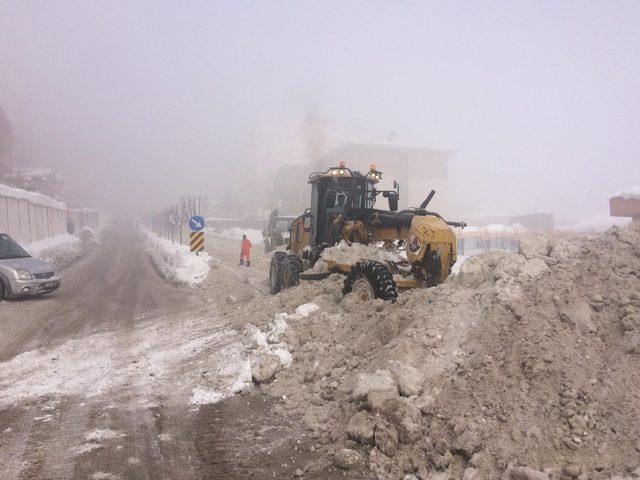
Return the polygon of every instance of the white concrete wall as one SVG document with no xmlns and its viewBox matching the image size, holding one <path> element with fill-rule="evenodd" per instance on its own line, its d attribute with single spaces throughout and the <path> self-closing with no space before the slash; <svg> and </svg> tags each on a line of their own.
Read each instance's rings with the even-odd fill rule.
<svg viewBox="0 0 640 480">
<path fill-rule="evenodd" d="M 66 206 L 62 203 L 40 195 L 29 196 L 24 190 L 12 189 L 5 187 L 0 191 L 0 232 L 7 233 L 22 245 L 26 245 L 43 239 L 66 233 Z"/>
</svg>

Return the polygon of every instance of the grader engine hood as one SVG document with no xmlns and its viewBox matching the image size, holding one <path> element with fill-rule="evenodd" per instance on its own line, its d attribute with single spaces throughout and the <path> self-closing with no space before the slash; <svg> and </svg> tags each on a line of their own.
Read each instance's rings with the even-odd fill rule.
<svg viewBox="0 0 640 480">
<path fill-rule="evenodd" d="M 428 259 L 425 257 L 438 258 L 432 252 L 438 252 L 441 264 L 441 277 L 440 281 L 444 281 L 450 273 L 451 266 L 456 262 L 457 244 L 455 235 L 447 223 L 443 220 L 435 216 L 427 215 L 425 216 L 417 215 L 412 218 L 406 250 L 408 261 L 412 264 L 424 264 Z"/>
</svg>

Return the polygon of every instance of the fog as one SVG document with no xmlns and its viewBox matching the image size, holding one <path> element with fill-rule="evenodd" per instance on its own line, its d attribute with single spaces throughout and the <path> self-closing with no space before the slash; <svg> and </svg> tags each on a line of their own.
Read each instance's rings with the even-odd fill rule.
<svg viewBox="0 0 640 480">
<path fill-rule="evenodd" d="M 386 140 L 392 132 L 397 141 L 456 148 L 449 165 L 450 198 L 456 213 L 553 211 L 558 217 L 580 218 L 606 209 L 608 195 L 640 181 L 640 1 L 565 1 L 403 2 L 381 1 L 314 2 L 184 1 L 0 1 L 0 103 L 11 120 L 17 142 L 15 157 L 22 162 L 55 167 L 63 174 L 67 185 L 94 193 L 105 207 L 131 210 L 166 203 L 183 194 L 223 191 L 239 198 L 253 181 L 255 169 L 275 169 L 280 159 L 258 166 L 252 157 L 254 132 L 264 126 L 317 118 L 323 129 L 339 129 L 370 140 Z M 307 156 L 322 147 L 323 131 L 308 136 Z"/>
</svg>

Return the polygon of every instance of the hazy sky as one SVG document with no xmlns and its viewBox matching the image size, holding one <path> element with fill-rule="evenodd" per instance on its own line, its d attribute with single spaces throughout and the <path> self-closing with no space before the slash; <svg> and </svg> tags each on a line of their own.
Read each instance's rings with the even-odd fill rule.
<svg viewBox="0 0 640 480">
<path fill-rule="evenodd" d="M 512 213 L 540 210 L 579 216 L 606 209 L 607 194 L 640 182 L 640 1 L 352 1 L 62 1 L 0 0 L 0 102 L 13 120 L 26 156 L 59 167 L 72 183 L 83 182 L 120 199 L 157 199 L 194 189 L 216 188 L 229 165 L 238 168 L 247 137 L 257 125 L 300 118 L 311 105 L 331 123 L 382 139 L 393 130 L 398 140 L 458 148 L 450 168 L 451 194 L 458 209 Z"/>
</svg>

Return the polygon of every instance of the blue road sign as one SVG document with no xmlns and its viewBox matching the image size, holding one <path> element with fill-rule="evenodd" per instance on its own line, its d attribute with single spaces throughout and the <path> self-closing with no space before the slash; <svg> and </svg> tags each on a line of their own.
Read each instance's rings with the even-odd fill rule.
<svg viewBox="0 0 640 480">
<path fill-rule="evenodd" d="M 192 231 L 196 232 L 200 231 L 204 228 L 205 224 L 205 220 L 200 216 L 194 216 L 189 219 L 189 227 L 190 227 Z"/>
</svg>

